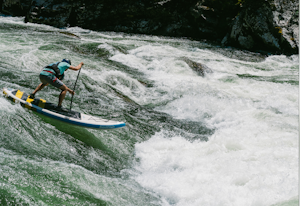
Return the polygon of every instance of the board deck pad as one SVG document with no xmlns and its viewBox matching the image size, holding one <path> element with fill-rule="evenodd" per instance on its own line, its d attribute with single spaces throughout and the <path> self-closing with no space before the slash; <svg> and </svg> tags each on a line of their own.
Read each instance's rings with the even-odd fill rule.
<svg viewBox="0 0 300 206">
<path fill-rule="evenodd" d="M 70 110 L 65 108 L 58 108 L 57 105 L 40 98 L 35 98 L 33 99 L 29 97 L 29 95 L 17 89 L 3 88 L 3 92 L 7 98 L 17 103 L 18 102 L 24 107 L 37 112 L 45 115 L 52 118 L 62 121 L 75 125 L 85 127 L 96 129 L 114 129 L 124 127 L 126 123 L 117 121 L 104 119 L 97 117 Z"/>
<path fill-rule="evenodd" d="M 65 108 L 62 108 L 60 111 L 58 108 L 55 104 L 48 102 L 46 100 L 38 98 L 31 99 L 28 94 L 25 93 L 20 91 L 21 90 L 16 90 L 11 93 L 23 100 L 37 106 L 42 108 L 47 109 L 56 113 L 64 115 L 70 117 L 81 119 L 81 116 L 79 112 L 71 111 Z M 31 109 L 33 108 L 28 108 Z"/>
</svg>

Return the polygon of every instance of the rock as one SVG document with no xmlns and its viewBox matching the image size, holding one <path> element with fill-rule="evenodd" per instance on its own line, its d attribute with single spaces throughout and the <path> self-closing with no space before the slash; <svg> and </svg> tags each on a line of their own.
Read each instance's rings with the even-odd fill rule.
<svg viewBox="0 0 300 206">
<path fill-rule="evenodd" d="M 205 65 L 191 60 L 186 57 L 181 57 L 180 60 L 182 60 L 188 64 L 190 68 L 197 72 L 200 76 L 204 77 L 206 73 L 211 73 L 213 72 L 210 68 Z"/>
<path fill-rule="evenodd" d="M 64 28 L 68 26 L 69 19 L 71 12 L 74 7 L 78 6 L 78 4 L 74 2 L 63 1 L 51 0 L 48 1 L 44 0 L 33 0 L 31 3 L 31 7 L 27 14 L 26 13 L 25 22 L 29 22 L 45 24 L 56 27 L 60 28 Z"/>
<path fill-rule="evenodd" d="M 7 15 L 18 16 L 25 16 L 28 11 L 30 7 L 30 4 L 31 0 L 0 0 L 0 12 Z"/>
<path fill-rule="evenodd" d="M 235 18 L 230 34 L 225 37 L 222 42 L 223 45 L 233 45 L 245 49 L 252 51 L 258 50 L 262 50 L 267 51 L 271 53 L 284 53 L 288 54 L 297 53 L 298 49 L 299 42 L 295 41 L 295 37 L 297 36 L 297 32 L 291 29 L 287 31 L 287 28 L 293 28 L 287 26 L 289 20 L 285 19 L 282 21 L 278 20 L 279 16 L 277 11 L 272 11 L 272 6 L 267 2 L 265 2 L 261 5 L 254 4 L 252 5 L 250 4 L 241 11 L 239 15 Z M 277 25 L 281 21 L 281 27 Z M 282 28 L 285 24 L 286 28 Z M 291 19 L 292 15 L 289 15 Z M 276 14 L 274 17 L 274 13 Z"/>
<path fill-rule="evenodd" d="M 65 31 L 59 31 L 59 33 L 72 37 L 79 39 L 80 39 L 80 37 L 72 33 Z"/>
<path fill-rule="evenodd" d="M 299 44 L 299 1 L 297 0 L 291 0 L 287 1 L 279 0 L 274 0 L 273 4 L 273 14 L 274 18 L 273 19 L 275 26 L 276 27 L 277 27 L 279 32 L 282 36 L 287 42 L 289 44 L 286 46 L 292 48 L 292 50 L 298 50 Z"/>
<path fill-rule="evenodd" d="M 244 36 L 240 35 L 237 40 L 238 40 L 239 44 L 244 48 L 248 50 L 251 50 L 254 46 L 254 41 L 251 35 Z"/>
<path fill-rule="evenodd" d="M 190 8 L 190 16 L 192 16 L 194 21 L 194 28 L 198 30 L 194 38 L 198 39 L 205 39 L 220 43 L 225 35 L 228 33 L 230 28 L 227 26 L 230 24 L 231 20 L 235 15 L 235 11 L 236 13 L 238 8 L 231 0 L 225 2 L 221 0 L 200 0 L 195 5 Z"/>
<path fill-rule="evenodd" d="M 153 35 L 157 35 L 192 38 L 196 40 L 202 40 L 225 46 L 232 46 L 252 51 L 259 51 L 263 53 L 284 54 L 291 54 L 298 53 L 299 41 L 299 0 L 191 0 L 187 1 L 183 0 L 129 0 L 125 1 L 119 0 L 81 0 L 77 1 L 73 0 L 0 0 L 0 8 L 2 13 L 9 15 L 25 16 L 25 22 L 45 24 L 60 28 L 64 28 L 70 26 L 77 26 L 86 29 L 98 31 L 110 31 Z"/>
<path fill-rule="evenodd" d="M 236 18 L 233 24 L 230 36 L 230 40 L 239 47 L 250 50 L 261 45 L 266 45 L 270 48 L 279 50 L 281 49 L 278 42 L 275 38 L 270 31 L 273 27 L 272 20 L 272 13 L 269 7 L 265 5 L 258 8 L 253 8 L 249 7 L 243 10 Z M 256 40 L 254 43 L 254 39 Z M 255 44 L 256 41 L 256 46 Z"/>
</svg>

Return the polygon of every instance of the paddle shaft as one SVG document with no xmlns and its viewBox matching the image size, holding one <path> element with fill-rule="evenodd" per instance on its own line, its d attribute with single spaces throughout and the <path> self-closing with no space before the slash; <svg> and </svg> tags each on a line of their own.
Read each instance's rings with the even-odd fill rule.
<svg viewBox="0 0 300 206">
<path fill-rule="evenodd" d="M 80 67 L 77 77 L 77 79 L 76 79 L 73 91 L 75 92 L 75 90 L 77 82 L 81 69 Z M 72 94 L 71 102 L 70 107 L 70 112 L 71 110 L 73 98 L 74 95 Z"/>
</svg>

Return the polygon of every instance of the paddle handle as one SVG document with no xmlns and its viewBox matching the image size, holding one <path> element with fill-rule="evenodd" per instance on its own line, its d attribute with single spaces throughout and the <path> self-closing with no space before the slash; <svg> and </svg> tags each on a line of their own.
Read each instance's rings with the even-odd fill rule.
<svg viewBox="0 0 300 206">
<path fill-rule="evenodd" d="M 78 80 L 81 69 L 80 67 L 77 77 L 77 79 L 76 79 L 73 91 L 75 92 L 76 84 L 77 84 L 77 80 Z M 71 110 L 73 98 L 74 95 L 72 94 L 71 102 L 70 107 L 70 112 Z"/>
</svg>

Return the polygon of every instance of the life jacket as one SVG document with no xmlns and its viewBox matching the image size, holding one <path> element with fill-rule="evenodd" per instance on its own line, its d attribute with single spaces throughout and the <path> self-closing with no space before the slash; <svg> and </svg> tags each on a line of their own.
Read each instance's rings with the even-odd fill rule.
<svg viewBox="0 0 300 206">
<path fill-rule="evenodd" d="M 64 76 L 64 72 L 62 75 L 58 67 L 58 65 L 60 62 L 59 62 L 56 64 L 54 64 L 50 66 L 51 65 L 48 65 L 44 68 L 48 68 L 51 69 L 55 71 L 55 74 L 53 73 L 58 79 L 63 80 Z"/>
</svg>

